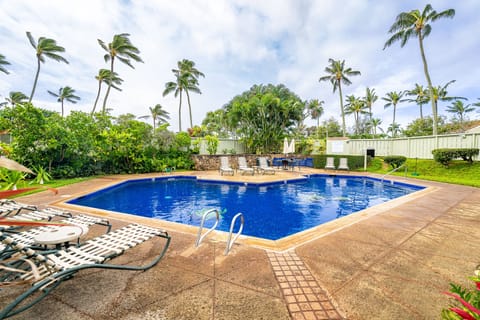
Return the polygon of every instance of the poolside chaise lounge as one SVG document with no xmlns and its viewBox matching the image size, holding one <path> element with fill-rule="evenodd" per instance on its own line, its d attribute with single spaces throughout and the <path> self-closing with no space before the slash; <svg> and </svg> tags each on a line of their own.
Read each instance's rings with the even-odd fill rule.
<svg viewBox="0 0 480 320">
<path fill-rule="evenodd" d="M 36 243 L 35 238 L 41 234 L 58 230 L 56 225 L 47 225 L 29 229 L 24 231 L 19 231 L 16 228 L 12 229 L 5 228 L 4 232 L 10 236 L 15 242 L 34 249 L 46 249 L 46 246 L 42 246 Z M 94 224 L 106 227 L 107 228 L 106 233 L 110 232 L 111 228 L 111 225 L 107 219 L 80 214 L 73 216 L 70 213 L 61 211 L 54 209 L 49 209 L 58 214 L 63 213 L 62 215 L 65 219 L 59 221 L 59 223 L 71 226 L 76 226 L 81 229 L 81 233 L 79 233 L 79 237 L 82 236 L 88 232 L 88 228 Z M 0 243 L 0 260 L 4 258 L 12 255 L 12 250 L 11 248 Z M 25 219 L 14 219 L 19 216 L 15 216 L 9 219 L 21 221 Z M 77 245 L 79 245 L 79 238 L 77 238 Z M 43 211 L 38 211 L 36 212 L 40 213 Z"/>
<path fill-rule="evenodd" d="M 18 243 L 0 229 L 0 242 L 16 250 L 18 257 L 14 256 L 8 260 L 0 261 L 0 278 L 2 286 L 30 284 L 21 294 L 0 311 L 0 320 L 20 313 L 33 306 L 66 280 L 71 279 L 78 271 L 95 268 L 140 271 L 144 271 L 153 267 L 163 258 L 168 248 L 171 239 L 166 231 L 137 224 L 132 224 L 90 240 L 79 247 L 73 247 L 48 254 L 42 254 Z M 125 251 L 157 236 L 164 239 L 164 245 L 153 248 L 160 248 L 154 259 L 149 263 L 143 266 L 120 264 L 107 264 L 107 262 L 123 254 Z"/>
<path fill-rule="evenodd" d="M 226 157 L 222 156 L 221 158 L 220 156 L 220 166 L 219 170 L 221 175 L 225 174 L 223 173 L 227 173 L 233 175 L 234 175 L 234 171 L 231 167 L 229 163 L 228 157 Z"/>
<path fill-rule="evenodd" d="M 326 161 L 325 169 L 333 169 L 334 171 L 335 167 L 334 162 L 334 157 L 328 157 L 327 156 Z"/>
<path fill-rule="evenodd" d="M 340 158 L 338 169 L 341 170 L 349 170 L 348 161 L 348 159 L 346 158 Z"/>
<path fill-rule="evenodd" d="M 32 211 L 37 210 L 37 207 L 32 205 L 20 203 L 10 199 L 0 199 L 0 216 L 6 216 L 19 213 L 23 210 L 28 210 Z"/>
<path fill-rule="evenodd" d="M 248 167 L 245 157 L 240 156 L 240 157 L 237 158 L 238 164 L 238 171 L 240 171 L 242 175 L 247 173 L 253 175 L 254 175 L 254 169 L 250 167 Z"/>
<path fill-rule="evenodd" d="M 275 174 L 275 169 L 272 167 L 268 165 L 268 162 L 266 157 L 259 157 L 258 159 L 259 169 L 262 174 L 268 173 L 271 174 Z"/>
</svg>

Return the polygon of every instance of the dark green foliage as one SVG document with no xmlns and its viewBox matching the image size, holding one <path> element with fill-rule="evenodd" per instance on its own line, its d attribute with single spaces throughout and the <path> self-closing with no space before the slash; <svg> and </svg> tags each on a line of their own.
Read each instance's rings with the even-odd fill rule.
<svg viewBox="0 0 480 320">
<path fill-rule="evenodd" d="M 384 162 L 388 164 L 393 168 L 391 169 L 395 169 L 399 167 L 405 163 L 407 159 L 405 156 L 391 155 L 393 156 L 388 156 L 384 157 Z"/>
<path fill-rule="evenodd" d="M 158 128 L 154 136 L 151 125 L 139 121 L 132 115 L 122 115 L 115 119 L 108 115 L 97 114 L 93 117 L 83 112 L 71 112 L 69 116 L 63 118 L 57 113 L 36 108 L 32 104 L 28 103 L 11 107 L 6 107 L 0 111 L 0 130 L 7 130 L 12 137 L 13 141 L 11 145 L 13 151 L 10 156 L 28 167 L 43 167 L 54 179 L 87 176 L 99 174 L 162 172 L 166 167 L 174 167 L 178 169 L 191 169 L 193 165 L 188 149 L 183 146 L 190 140 L 188 134 L 176 136 L 164 128 Z"/>
<path fill-rule="evenodd" d="M 298 96 L 283 85 L 255 85 L 247 91 L 235 97 L 223 107 L 225 119 L 220 119 L 230 128 L 235 128 L 235 135 L 239 136 L 249 151 L 262 153 L 278 151 L 278 147 L 282 142 L 284 137 L 290 134 L 298 121 L 302 120 L 305 104 Z"/>
<path fill-rule="evenodd" d="M 470 163 L 470 165 L 473 161 L 473 157 L 479 154 L 479 148 L 452 148 L 448 149 L 433 149 L 432 153 L 434 157 L 434 160 L 444 165 L 444 166 L 448 167 L 450 161 L 454 159 L 460 158 Z"/>
<path fill-rule="evenodd" d="M 364 169 L 364 155 L 313 155 L 313 167 L 319 169 L 324 169 L 326 164 L 326 157 L 333 157 L 335 166 L 338 167 L 340 158 L 348 158 L 348 165 L 351 170 Z M 367 165 L 372 160 L 369 155 L 367 158 Z"/>
</svg>

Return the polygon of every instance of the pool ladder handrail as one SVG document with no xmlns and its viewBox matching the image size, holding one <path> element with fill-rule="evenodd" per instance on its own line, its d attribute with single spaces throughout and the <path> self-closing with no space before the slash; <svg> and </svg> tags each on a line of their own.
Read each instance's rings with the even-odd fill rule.
<svg viewBox="0 0 480 320">
<path fill-rule="evenodd" d="M 244 217 L 242 213 L 237 213 L 232 219 L 229 233 L 228 237 L 227 244 L 224 254 L 224 255 L 228 255 L 228 254 L 232 247 L 234 243 L 238 238 L 243 230 L 244 222 Z M 232 239 L 232 237 L 233 229 L 236 221 L 239 216 L 241 220 L 240 223 L 240 227 L 238 231 Z"/>
<path fill-rule="evenodd" d="M 197 239 L 195 245 L 197 247 L 198 247 L 205 237 L 214 230 L 217 226 L 219 222 L 220 216 L 219 211 L 216 209 L 212 209 L 203 213 L 200 225 L 198 232 Z M 202 232 L 205 221 L 207 216 L 214 211 L 216 215 L 216 220 L 214 224 L 206 233 L 202 235 Z"/>
<path fill-rule="evenodd" d="M 405 167 L 404 174 L 405 178 L 407 176 L 407 172 L 408 168 L 405 164 L 402 164 L 402 165 L 388 172 L 381 177 L 381 182 L 383 182 L 385 177 L 388 175 L 389 175 L 394 172 L 395 172 L 400 169 L 400 168 Z M 395 182 L 392 180 L 390 180 L 391 184 L 392 184 Z"/>
</svg>

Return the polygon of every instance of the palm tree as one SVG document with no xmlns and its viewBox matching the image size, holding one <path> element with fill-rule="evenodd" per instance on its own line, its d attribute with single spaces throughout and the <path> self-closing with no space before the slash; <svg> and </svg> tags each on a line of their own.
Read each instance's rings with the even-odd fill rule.
<svg viewBox="0 0 480 320">
<path fill-rule="evenodd" d="M 113 41 L 107 45 L 101 40 L 97 39 L 101 47 L 108 53 L 104 55 L 105 62 L 110 61 L 110 69 L 111 73 L 110 76 L 114 77 L 114 62 L 116 58 L 125 64 L 134 69 L 134 67 L 131 62 L 131 60 L 144 63 L 138 54 L 140 53 L 139 49 L 132 44 L 129 39 L 130 34 L 126 33 L 122 33 L 113 36 Z M 113 79 L 109 79 L 111 80 L 107 82 L 108 86 L 103 103 L 102 113 L 105 113 L 106 105 L 109 94 L 111 88 L 114 83 Z"/>
<path fill-rule="evenodd" d="M 353 95 L 350 95 L 346 97 L 347 103 L 345 106 L 345 113 L 348 114 L 352 114 L 354 115 L 355 123 L 355 134 L 360 134 L 359 129 L 360 118 L 360 114 L 365 114 L 369 112 L 364 109 L 366 109 L 366 105 L 364 100 L 360 98 Z"/>
<path fill-rule="evenodd" d="M 378 97 L 375 92 L 375 89 L 370 89 L 368 86 L 366 89 L 366 94 L 364 100 L 365 100 L 365 104 L 369 111 L 370 120 L 372 119 L 372 115 L 373 115 L 372 111 L 372 107 L 375 102 L 377 101 Z"/>
<path fill-rule="evenodd" d="M 463 102 L 459 100 L 455 100 L 452 104 L 445 109 L 445 111 L 458 115 L 459 121 L 461 126 L 463 127 L 463 125 L 465 118 L 466 114 L 475 110 L 475 108 L 471 106 L 471 104 L 466 105 L 465 106 Z"/>
<path fill-rule="evenodd" d="M 199 76 L 204 77 L 206 76 L 196 68 L 194 62 L 187 59 L 183 59 L 183 60 L 178 62 L 178 66 L 181 73 L 188 75 L 188 81 L 187 85 L 184 89 L 186 94 L 189 108 L 190 123 L 190 127 L 193 128 L 191 106 L 189 92 L 194 92 L 200 94 L 202 93 L 198 87 L 199 82 L 198 81 Z"/>
<path fill-rule="evenodd" d="M 91 114 L 92 115 L 94 114 L 98 100 L 100 96 L 101 91 L 102 83 L 105 83 L 115 89 L 119 91 L 122 91 L 122 89 L 116 86 L 122 85 L 123 79 L 120 78 L 116 72 L 111 72 L 110 70 L 106 69 L 100 69 L 98 75 L 94 77 L 96 78 L 94 79 L 98 80 L 98 87 L 97 94 Z"/>
<path fill-rule="evenodd" d="M 373 133 L 374 139 L 377 133 L 377 128 L 379 128 L 383 133 L 383 130 L 379 127 L 382 123 L 382 120 L 378 118 L 372 118 L 369 122 L 370 126 L 373 128 Z"/>
<path fill-rule="evenodd" d="M 62 88 L 60 88 L 57 94 L 53 92 L 48 90 L 49 94 L 58 98 L 57 101 L 61 103 L 61 115 L 63 118 L 64 112 L 64 102 L 65 100 L 74 104 L 76 104 L 80 99 L 80 97 L 79 97 L 74 94 L 75 90 L 68 86 Z"/>
<path fill-rule="evenodd" d="M 455 14 L 455 9 L 450 9 L 437 13 L 430 4 L 427 4 L 421 13 L 419 10 L 413 10 L 409 12 L 402 12 L 397 16 L 395 21 L 389 30 L 389 32 L 394 34 L 385 42 L 384 49 L 399 40 L 403 48 L 410 38 L 417 37 L 419 42 L 420 52 L 424 68 L 424 71 L 430 93 L 432 94 L 433 85 L 429 73 L 423 43 L 424 38 L 428 36 L 432 29 L 430 23 L 442 18 L 453 18 Z M 433 101 L 433 96 L 431 94 L 433 120 L 433 135 L 437 135 L 437 110 Z"/>
<path fill-rule="evenodd" d="M 313 120 L 317 120 L 317 134 L 319 134 L 319 120 L 322 115 L 323 115 L 324 111 L 323 106 L 324 102 L 323 100 L 321 101 L 317 99 L 313 99 L 308 102 L 307 107 L 308 111 L 310 115 Z"/>
<path fill-rule="evenodd" d="M 55 40 L 43 37 L 39 37 L 36 43 L 34 39 L 30 32 L 25 32 L 32 46 L 36 50 L 37 62 L 37 69 L 33 86 L 30 96 L 29 101 L 30 103 L 34 95 L 40 71 L 41 63 L 45 63 L 45 57 L 50 58 L 58 62 L 62 62 L 69 63 L 65 58 L 57 53 L 65 52 L 65 48 L 58 46 Z"/>
<path fill-rule="evenodd" d="M 351 81 L 346 77 L 360 75 L 361 73 L 350 68 L 345 68 L 345 60 L 342 61 L 338 60 L 334 60 L 330 58 L 329 63 L 330 65 L 325 68 L 325 72 L 329 74 L 319 78 L 319 82 L 324 81 L 330 81 L 333 86 L 333 92 L 335 92 L 338 87 L 339 92 L 340 102 L 340 106 L 342 118 L 342 133 L 345 138 L 346 135 L 345 114 L 344 109 L 342 92 L 341 88 L 341 84 L 350 85 Z"/>
<path fill-rule="evenodd" d="M 152 115 L 148 115 L 140 117 L 141 118 L 147 118 L 152 117 L 153 123 L 153 132 L 155 132 L 157 123 L 159 124 L 166 123 L 169 118 L 170 120 L 169 112 L 163 109 L 163 107 L 159 104 L 157 104 L 153 107 L 149 107 L 150 113 Z"/>
<path fill-rule="evenodd" d="M 401 98 L 403 97 L 405 93 L 404 91 L 400 92 L 393 91 L 386 94 L 386 97 L 382 97 L 383 101 L 384 100 L 388 102 L 384 105 L 384 108 L 389 108 L 387 107 L 393 106 L 393 118 L 392 125 L 397 123 L 395 122 L 396 116 L 396 107 L 398 103 L 406 101 L 405 100 Z M 396 131 L 392 131 L 393 135 L 394 138 L 395 136 Z"/>
<path fill-rule="evenodd" d="M 393 123 L 388 127 L 387 132 L 391 132 L 392 133 L 392 137 L 395 138 L 397 134 L 397 133 L 401 132 L 401 130 L 400 125 L 396 123 Z"/>
<path fill-rule="evenodd" d="M 432 97 L 436 109 L 438 110 L 438 101 L 443 101 L 464 100 L 468 100 L 464 97 L 454 96 L 448 96 L 447 87 L 451 84 L 455 82 L 455 80 L 452 80 L 448 82 L 442 87 L 443 86 L 437 86 L 432 88 L 431 93 L 429 90 L 428 95 L 428 96 Z"/>
<path fill-rule="evenodd" d="M 185 59 L 177 62 L 177 69 L 172 69 L 172 73 L 173 73 L 175 77 L 175 81 L 166 82 L 163 97 L 173 92 L 175 97 L 179 97 L 179 131 L 182 131 L 181 124 L 181 113 L 183 91 L 187 96 L 187 101 L 189 106 L 190 120 L 190 127 L 193 127 L 192 119 L 191 106 L 189 92 L 193 92 L 201 94 L 201 92 L 198 86 L 198 77 L 200 76 L 204 77 L 204 74 L 195 68 L 195 62 Z"/>
<path fill-rule="evenodd" d="M 9 65 L 11 64 L 7 61 L 5 56 L 1 54 L 0 55 L 0 71 L 6 74 L 9 74 L 8 70 L 3 66 L 7 65 Z"/>
<path fill-rule="evenodd" d="M 426 104 L 429 100 L 428 90 L 424 89 L 424 87 L 423 86 L 416 83 L 415 88 L 411 90 L 406 92 L 407 97 L 408 96 L 416 96 L 415 99 L 409 99 L 406 101 L 412 102 L 416 102 L 418 106 L 419 104 L 420 110 L 420 118 L 423 119 L 423 104 Z"/>
<path fill-rule="evenodd" d="M 12 104 L 10 105 L 12 106 L 26 102 L 28 99 L 28 98 L 24 93 L 15 91 L 13 91 L 9 93 L 9 97 L 5 98 L 6 102 L 1 103 L 2 106 L 7 104 L 8 103 Z"/>
</svg>

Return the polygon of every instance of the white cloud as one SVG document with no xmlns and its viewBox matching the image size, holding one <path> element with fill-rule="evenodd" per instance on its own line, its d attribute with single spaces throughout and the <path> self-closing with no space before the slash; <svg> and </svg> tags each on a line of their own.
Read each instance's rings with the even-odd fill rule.
<svg viewBox="0 0 480 320">
<path fill-rule="evenodd" d="M 202 95 L 191 94 L 194 124 L 200 124 L 206 113 L 219 108 L 236 95 L 259 83 L 283 83 L 304 100 L 318 98 L 325 101 L 325 118 L 332 116 L 338 118 L 338 93 L 332 93 L 332 86 L 327 82 L 318 83 L 330 58 L 345 60 L 347 66 L 360 71 L 363 75 L 351 78 L 352 85 L 344 88 L 344 94 L 363 95 L 367 86 L 375 88 L 379 97 L 390 91 L 410 89 L 416 83 L 425 83 L 418 47 L 414 38 L 403 48 L 396 44 L 382 51 L 384 43 L 389 36 L 388 29 L 399 12 L 422 7 L 426 4 L 415 1 L 324 1 L 293 0 L 273 1 L 232 0 L 180 1 L 152 0 L 138 1 L 72 0 L 68 2 L 56 0 L 38 2 L 34 0 L 2 1 L 0 39 L 3 44 L 1 51 L 11 63 L 9 75 L 0 74 L 0 94 L 7 96 L 9 91 L 21 91 L 29 95 L 36 68 L 35 52 L 28 42 L 25 32 L 30 30 L 36 39 L 41 36 L 53 38 L 66 49 L 65 56 L 69 61 L 69 65 L 47 59 L 42 66 L 34 103 L 58 111 L 58 103 L 47 92 L 69 84 L 83 99 L 76 105 L 66 104 L 66 110 L 91 111 L 98 85 L 94 78 L 100 68 L 109 68 L 103 59 L 104 52 L 96 41 L 101 39 L 108 44 L 116 33 L 130 33 L 131 42 L 140 49 L 144 64 L 134 62 L 135 70 L 116 61 L 115 69 L 124 80 L 121 93 L 113 90 L 108 101 L 115 114 L 130 113 L 140 116 L 148 113 L 148 108 L 160 102 L 171 115 L 171 130 L 178 130 L 178 100 L 172 96 L 162 97 L 165 82 L 173 80 L 171 70 L 180 59 L 192 59 L 207 77 L 199 79 Z M 452 4 L 445 0 L 431 1 L 433 8 L 439 11 L 452 7 L 456 9 L 456 18 L 434 22 L 432 34 L 424 41 L 433 82 L 441 85 L 452 79 L 458 80 L 449 87 L 449 92 L 477 101 L 480 69 L 476 68 L 479 40 L 475 33 L 480 27 L 480 23 L 474 14 L 480 10 L 480 3 L 472 0 Z M 403 104 L 397 109 L 397 118 L 404 126 L 418 115 L 418 106 Z M 385 127 L 391 122 L 392 111 L 383 109 L 383 102 L 379 99 L 374 108 L 375 116 L 383 118 Z M 183 128 L 188 126 L 188 107 L 184 104 L 182 112 Z M 429 113 L 429 106 L 424 106 L 425 112 Z"/>
</svg>

